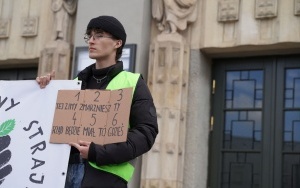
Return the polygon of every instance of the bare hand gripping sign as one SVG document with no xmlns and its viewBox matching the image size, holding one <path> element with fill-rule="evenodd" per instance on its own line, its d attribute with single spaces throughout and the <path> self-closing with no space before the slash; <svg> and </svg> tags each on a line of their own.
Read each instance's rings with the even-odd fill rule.
<svg viewBox="0 0 300 188">
<path fill-rule="evenodd" d="M 111 90 L 59 90 L 57 97 L 56 106 L 50 140 L 51 143 L 63 143 L 76 142 L 79 140 L 91 141 L 97 144 L 103 145 L 111 143 L 123 142 L 126 141 L 127 137 L 129 121 L 130 108 L 132 99 L 132 88 L 123 88 L 125 89 Z"/>
</svg>

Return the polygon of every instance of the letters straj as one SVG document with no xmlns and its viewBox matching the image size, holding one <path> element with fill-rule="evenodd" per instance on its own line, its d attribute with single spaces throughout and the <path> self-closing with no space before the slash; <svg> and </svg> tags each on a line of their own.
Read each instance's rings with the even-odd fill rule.
<svg viewBox="0 0 300 188">
<path fill-rule="evenodd" d="M 126 141 L 129 123 L 129 117 L 133 88 L 122 88 L 124 89 L 112 90 L 62 90 L 58 91 L 56 106 L 53 122 L 52 131 L 50 139 L 50 143 L 63 143 L 76 142 L 79 140 L 91 141 L 101 145 Z"/>
</svg>

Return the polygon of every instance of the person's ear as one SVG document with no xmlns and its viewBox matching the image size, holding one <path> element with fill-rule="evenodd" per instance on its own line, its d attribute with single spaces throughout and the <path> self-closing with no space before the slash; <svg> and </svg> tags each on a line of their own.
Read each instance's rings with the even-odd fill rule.
<svg viewBox="0 0 300 188">
<path fill-rule="evenodd" d="M 122 46 L 122 40 L 117 40 L 115 47 L 118 48 L 121 46 Z"/>
</svg>

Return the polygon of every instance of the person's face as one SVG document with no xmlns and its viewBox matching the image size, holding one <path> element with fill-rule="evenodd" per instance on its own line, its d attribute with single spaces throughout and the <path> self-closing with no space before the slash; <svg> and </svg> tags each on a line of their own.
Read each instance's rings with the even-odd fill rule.
<svg viewBox="0 0 300 188">
<path fill-rule="evenodd" d="M 89 58 L 99 60 L 112 59 L 110 58 L 115 59 L 116 53 L 117 48 L 118 48 L 122 45 L 122 41 L 114 38 L 109 33 L 102 31 L 101 32 L 91 31 L 92 32 L 88 35 L 86 35 L 88 46 L 89 44 Z"/>
</svg>

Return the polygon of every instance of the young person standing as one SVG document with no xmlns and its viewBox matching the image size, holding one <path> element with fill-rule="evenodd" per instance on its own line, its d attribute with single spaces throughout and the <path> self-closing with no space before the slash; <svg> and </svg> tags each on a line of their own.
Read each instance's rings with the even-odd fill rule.
<svg viewBox="0 0 300 188">
<path fill-rule="evenodd" d="M 82 81 L 81 89 L 119 89 L 129 87 L 133 88 L 133 94 L 129 120 L 127 142 L 108 144 L 103 146 L 87 141 L 80 141 L 77 143 L 69 143 L 72 147 L 70 156 L 66 186 L 75 188 L 79 181 L 82 188 L 127 188 L 127 184 L 133 174 L 134 170 L 135 159 L 150 150 L 153 145 L 158 132 L 156 111 L 151 94 L 146 84 L 141 75 L 128 72 L 123 70 L 123 63 L 119 59 L 126 41 L 126 33 L 122 24 L 115 18 L 111 16 L 100 16 L 90 20 L 87 26 L 86 32 L 84 39 L 88 44 L 90 58 L 95 60 L 95 63 L 87 67 L 79 73 L 77 78 Z M 36 78 L 41 88 L 44 88 L 54 76 L 54 72 L 45 76 Z M 81 182 L 82 170 L 82 163 L 86 164 L 82 181 Z"/>
</svg>

